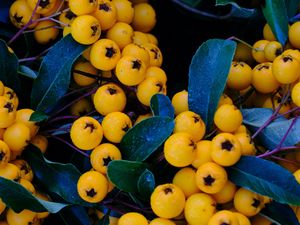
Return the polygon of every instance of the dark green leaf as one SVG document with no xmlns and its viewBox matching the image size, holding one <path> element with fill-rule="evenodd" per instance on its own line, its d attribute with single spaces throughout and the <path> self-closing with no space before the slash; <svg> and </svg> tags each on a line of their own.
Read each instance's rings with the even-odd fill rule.
<svg viewBox="0 0 300 225">
<path fill-rule="evenodd" d="M 280 118 L 272 122 L 258 134 L 258 138 L 263 145 L 265 147 L 271 150 L 277 147 L 277 146 L 291 125 L 292 123 L 292 119 L 288 120 L 281 116 Z M 265 109 L 261 109 L 257 108 L 258 109 L 250 109 L 242 110 L 243 118 L 243 123 L 246 124 L 250 131 L 254 132 L 262 126 L 272 114 L 272 110 L 270 111 Z M 284 142 L 283 141 L 282 147 L 286 147 L 296 145 L 300 140 L 300 120 L 297 120 L 293 126 Z"/>
<path fill-rule="evenodd" d="M 229 179 L 237 185 L 241 186 L 245 188 L 253 191 L 262 195 L 268 196 L 274 200 L 283 204 L 300 205 L 300 186 L 296 180 L 292 173 L 277 164 L 273 162 L 252 156 L 242 156 L 238 163 L 228 168 Z"/>
<path fill-rule="evenodd" d="M 216 0 L 216 5 L 219 6 L 221 5 L 222 6 L 230 4 L 232 6 L 231 13 L 232 17 L 245 18 L 250 18 L 258 15 L 258 10 L 254 8 L 244 8 L 239 6 L 236 2 L 237 1 L 231 0 Z"/>
<path fill-rule="evenodd" d="M 45 113 L 37 111 L 36 111 L 32 113 L 29 120 L 32 121 L 37 122 L 41 122 L 47 119 L 48 119 L 48 115 L 45 114 Z"/>
<path fill-rule="evenodd" d="M 0 178 L 0 197 L 5 204 L 10 208 L 11 208 L 16 212 L 20 212 L 24 209 L 28 209 L 35 212 L 43 212 L 48 211 L 52 213 L 55 213 L 59 211 L 63 208 L 67 206 L 67 204 L 64 204 L 55 202 L 51 202 L 40 199 L 34 196 L 22 186 L 18 183 L 14 181 L 1 177 Z"/>
<path fill-rule="evenodd" d="M 298 219 L 297 218 L 294 212 L 291 208 L 291 207 L 285 204 L 282 204 L 275 201 L 270 202 L 272 203 L 266 205 L 266 206 L 261 212 L 261 214 L 277 222 L 282 225 L 299 225 Z"/>
<path fill-rule="evenodd" d="M 286 9 L 287 9 L 288 18 L 291 18 L 297 13 L 299 4 L 300 2 L 299 0 L 285 0 Z"/>
<path fill-rule="evenodd" d="M 84 207 L 78 205 L 74 205 L 70 207 L 68 207 L 60 211 L 59 214 L 64 222 L 68 225 L 91 225 L 90 219 L 86 210 Z"/>
<path fill-rule="evenodd" d="M 285 4 L 285 0 L 265 0 L 263 5 L 262 8 L 263 13 L 273 33 L 278 41 L 283 45 L 284 45 L 287 40 L 288 36 L 288 17 L 287 10 Z"/>
<path fill-rule="evenodd" d="M 59 99 L 65 94 L 69 87 L 71 71 L 72 66 L 74 62 L 81 53 L 85 50 L 87 46 L 81 45 L 74 40 L 70 34 L 56 43 L 47 54 L 44 58 L 42 62 L 40 67 L 38 76 L 34 81 L 31 95 L 31 99 L 32 107 L 37 110 L 44 112 L 50 107 L 56 104 Z"/>
<path fill-rule="evenodd" d="M 150 105 L 151 109 L 154 116 L 158 116 L 174 118 L 174 108 L 169 98 L 166 96 L 162 94 L 156 94 L 151 98 Z"/>
<path fill-rule="evenodd" d="M 20 65 L 18 71 L 18 73 L 24 76 L 28 77 L 32 79 L 36 79 L 37 76 L 37 72 L 34 71 L 28 67 L 23 65 Z"/>
<path fill-rule="evenodd" d="M 138 191 L 140 195 L 144 200 L 149 201 L 151 195 L 155 187 L 155 179 L 153 173 L 147 169 L 140 175 L 140 176 L 138 180 L 137 187 L 138 187 Z"/>
<path fill-rule="evenodd" d="M 234 54 L 236 46 L 235 42 L 228 40 L 211 39 L 201 45 L 193 57 L 189 70 L 188 101 L 190 110 L 200 115 L 208 129 L 211 127 L 213 120 L 214 113 L 217 107 L 220 97 L 222 94 L 225 87 L 228 74 Z"/>
<path fill-rule="evenodd" d="M 138 192 L 138 189 L 137 184 L 141 175 L 142 175 L 147 167 L 147 164 L 140 162 L 131 161 L 123 160 L 114 160 L 109 163 L 107 171 L 107 174 L 111 182 L 115 184 L 118 189 L 128 192 Z"/>
<path fill-rule="evenodd" d="M 19 93 L 20 89 L 20 82 L 17 71 L 18 65 L 19 67 L 18 59 L 15 54 L 10 52 L 6 44 L 3 40 L 0 40 L 0 79 L 4 84 L 5 85 L 11 88 L 18 93 Z"/>
<path fill-rule="evenodd" d="M 81 174 L 76 167 L 72 164 L 64 164 L 60 163 L 52 162 L 46 159 L 38 149 L 34 145 L 29 145 L 29 147 L 24 151 L 23 156 L 25 160 L 29 163 L 34 173 L 35 177 L 42 186 L 49 192 L 57 193 L 61 198 L 70 203 L 91 207 L 93 204 L 88 203 L 81 199 L 77 192 L 77 182 Z"/>
<path fill-rule="evenodd" d="M 108 214 L 106 215 L 101 219 L 97 222 L 97 225 L 109 225 L 110 221 L 109 220 L 109 215 Z"/>
<path fill-rule="evenodd" d="M 144 120 L 137 124 L 133 127 L 126 133 L 121 141 L 120 145 L 122 153 L 123 158 L 126 159 L 136 161 L 143 161 L 147 159 L 153 152 L 157 150 L 160 145 L 170 136 L 174 128 L 174 123 L 173 119 L 166 117 L 162 117 L 156 116 Z"/>
</svg>

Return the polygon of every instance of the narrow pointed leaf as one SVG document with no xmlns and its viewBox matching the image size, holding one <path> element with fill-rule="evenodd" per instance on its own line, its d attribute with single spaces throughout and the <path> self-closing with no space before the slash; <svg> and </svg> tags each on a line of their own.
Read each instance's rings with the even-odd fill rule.
<svg viewBox="0 0 300 225">
<path fill-rule="evenodd" d="M 10 52 L 6 44 L 3 40 L 0 40 L 0 79 L 4 84 L 5 85 L 11 88 L 19 94 L 20 90 L 20 82 L 17 71 L 18 65 L 19 67 L 18 59 L 15 54 Z"/>
<path fill-rule="evenodd" d="M 37 72 L 32 70 L 32 69 L 26 66 L 22 65 L 20 65 L 18 71 L 18 73 L 22 75 L 32 79 L 36 79 L 37 77 Z"/>
<path fill-rule="evenodd" d="M 36 111 L 32 113 L 29 120 L 32 121 L 37 122 L 41 122 L 47 119 L 48 119 L 48 115 L 45 114 L 45 113 L 37 111 Z"/>
<path fill-rule="evenodd" d="M 123 158 L 134 161 L 143 161 L 147 159 L 152 153 L 158 149 L 171 134 L 174 128 L 174 123 L 173 119 L 166 117 L 155 116 L 144 120 L 140 122 L 130 129 L 124 136 L 121 141 L 120 146 L 122 153 Z"/>
<path fill-rule="evenodd" d="M 66 204 L 60 203 L 47 201 L 40 199 L 36 197 L 17 182 L 1 177 L 0 178 L 0 197 L 3 202 L 10 208 L 11 208 L 16 212 L 20 212 L 24 209 L 28 209 L 35 212 L 43 212 L 47 211 L 52 213 L 56 213 L 68 205 Z"/>
<path fill-rule="evenodd" d="M 292 173 L 277 164 L 273 162 L 252 156 L 243 156 L 236 164 L 228 168 L 229 179 L 237 185 L 241 186 L 245 188 L 253 191 L 262 195 L 268 196 L 280 203 L 294 205 L 300 205 L 300 186 L 294 177 Z"/>
<path fill-rule="evenodd" d="M 262 4 L 262 9 L 263 13 L 277 40 L 284 46 L 286 42 L 288 37 L 288 15 L 285 3 L 285 0 L 265 0 L 263 6 Z"/>
<path fill-rule="evenodd" d="M 76 167 L 72 164 L 64 164 L 60 163 L 52 162 L 46 159 L 38 149 L 34 145 L 29 145 L 29 147 L 24 151 L 23 155 L 24 159 L 28 162 L 32 169 L 37 180 L 48 192 L 52 192 L 58 195 L 67 202 L 74 204 L 78 204 L 84 206 L 92 207 L 93 204 L 88 203 L 81 199 L 77 192 L 77 182 L 81 174 Z"/>
<path fill-rule="evenodd" d="M 154 116 L 163 116 L 167 117 L 174 118 L 174 108 L 169 98 L 166 96 L 162 94 L 156 94 L 151 98 L 150 105 L 151 109 Z"/>
<path fill-rule="evenodd" d="M 190 110 L 200 115 L 209 130 L 213 122 L 213 116 L 218 104 L 220 97 L 222 94 L 226 84 L 227 78 L 236 47 L 236 43 L 229 40 L 211 39 L 201 45 L 193 57 L 189 70 L 188 101 Z"/>
<path fill-rule="evenodd" d="M 72 66 L 74 62 L 81 54 L 85 50 L 87 46 L 82 45 L 78 43 L 69 35 L 68 35 L 56 43 L 47 54 L 43 59 L 40 67 L 38 76 L 34 81 L 31 95 L 31 99 L 32 107 L 37 110 L 44 112 L 52 106 L 56 104 L 59 99 L 65 94 L 69 87 L 71 71 Z"/>
</svg>

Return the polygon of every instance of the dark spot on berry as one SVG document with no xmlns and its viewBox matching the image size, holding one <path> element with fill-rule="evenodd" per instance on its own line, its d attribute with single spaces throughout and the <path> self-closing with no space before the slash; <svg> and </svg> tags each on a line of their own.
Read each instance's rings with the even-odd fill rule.
<svg viewBox="0 0 300 225">
<path fill-rule="evenodd" d="M 159 87 L 159 90 L 157 91 L 161 92 L 163 89 L 163 85 L 161 83 L 157 83 L 156 86 Z"/>
<path fill-rule="evenodd" d="M 132 61 L 132 69 L 135 69 L 140 70 L 141 66 L 142 65 L 140 60 L 136 60 Z"/>
<path fill-rule="evenodd" d="M 67 11 L 65 15 L 66 18 L 70 20 L 71 20 L 75 17 L 77 16 L 71 11 Z"/>
<path fill-rule="evenodd" d="M 212 186 L 213 182 L 214 184 L 215 179 L 215 177 L 214 179 L 211 175 L 207 175 L 209 176 L 203 178 L 204 182 L 206 186 Z"/>
<path fill-rule="evenodd" d="M 277 48 L 275 52 L 275 55 L 278 56 L 282 54 L 282 48 Z"/>
<path fill-rule="evenodd" d="M 109 6 L 105 3 L 101 3 L 103 4 L 99 4 L 99 10 L 105 10 L 103 11 L 107 12 L 111 10 Z"/>
<path fill-rule="evenodd" d="M 227 140 L 221 144 L 222 150 L 226 150 L 229 151 L 233 148 L 233 144 L 228 140 Z"/>
<path fill-rule="evenodd" d="M 88 190 L 86 190 L 86 192 L 87 196 L 92 197 L 93 197 L 98 193 L 96 192 L 95 191 L 93 187 L 92 189 Z"/>
<path fill-rule="evenodd" d="M 253 202 L 251 205 L 256 208 L 258 208 L 259 207 L 261 202 L 259 202 L 261 201 L 257 199 L 255 198 L 254 197 Z"/>
<path fill-rule="evenodd" d="M 125 132 L 126 132 L 131 128 L 126 124 L 124 128 L 121 129 Z"/>
<path fill-rule="evenodd" d="M 4 108 L 7 108 L 8 110 L 8 112 L 13 112 L 13 110 L 14 108 L 12 103 L 11 102 L 7 102 L 4 106 Z"/>
<path fill-rule="evenodd" d="M 231 225 L 229 224 L 224 222 L 219 225 Z"/>
<path fill-rule="evenodd" d="M 46 8 L 50 3 L 50 1 L 48 0 L 41 0 L 39 4 L 39 6 L 43 7 L 41 8 Z"/>
<path fill-rule="evenodd" d="M 164 189 L 164 193 L 166 194 L 173 193 L 173 192 L 172 188 L 168 187 Z"/>
<path fill-rule="evenodd" d="M 12 179 L 14 180 L 12 181 L 19 182 L 20 178 L 19 176 L 14 179 Z"/>
<path fill-rule="evenodd" d="M 9 98 L 10 100 L 14 98 L 14 92 L 13 91 L 9 91 L 5 93 L 7 94 L 5 95 L 9 95 Z"/>
<path fill-rule="evenodd" d="M 107 89 L 110 95 L 113 95 L 117 93 L 117 90 L 113 88 L 109 88 Z"/>
<path fill-rule="evenodd" d="M 150 51 L 154 53 L 154 58 L 157 59 L 159 58 L 159 54 L 157 49 L 153 48 L 150 50 Z"/>
<path fill-rule="evenodd" d="M 269 65 L 262 65 L 257 68 L 259 71 L 263 69 L 269 69 Z"/>
<path fill-rule="evenodd" d="M 2 151 L 0 153 L 0 161 L 2 161 L 6 154 Z"/>
<path fill-rule="evenodd" d="M 97 25 L 93 25 L 91 26 L 92 32 L 92 36 L 95 36 L 96 35 L 98 30 L 98 26 Z"/>
<path fill-rule="evenodd" d="M 104 166 L 108 166 L 109 162 L 113 161 L 112 160 L 109 155 L 108 157 L 104 158 L 103 159 L 103 164 Z"/>
<path fill-rule="evenodd" d="M 83 128 L 85 129 L 90 128 L 91 132 L 90 130 L 91 134 L 95 128 L 96 130 L 96 128 L 93 123 L 86 123 L 85 127 Z"/>
<path fill-rule="evenodd" d="M 90 3 L 94 4 L 95 2 L 95 0 L 89 0 L 89 4 Z"/>
<path fill-rule="evenodd" d="M 106 47 L 106 51 L 105 56 L 109 58 L 112 58 L 116 52 L 116 50 L 112 47 Z"/>
<path fill-rule="evenodd" d="M 200 117 L 198 116 L 193 116 L 194 122 L 195 123 L 196 123 L 200 121 Z"/>
<path fill-rule="evenodd" d="M 291 61 L 292 63 L 293 59 L 291 56 L 284 56 L 283 59 L 284 63 L 285 62 Z"/>
<path fill-rule="evenodd" d="M 194 141 L 191 140 L 189 144 L 189 146 L 192 146 L 194 150 L 195 149 L 197 148 L 197 147 Z"/>
<path fill-rule="evenodd" d="M 22 23 L 23 16 L 18 16 L 18 15 L 16 12 L 15 15 L 13 17 L 17 24 L 18 22 L 18 24 L 21 23 Z"/>
<path fill-rule="evenodd" d="M 27 174 L 31 171 L 30 170 L 29 166 L 25 163 L 23 163 L 20 169 L 20 170 L 25 172 L 25 174 Z"/>
</svg>

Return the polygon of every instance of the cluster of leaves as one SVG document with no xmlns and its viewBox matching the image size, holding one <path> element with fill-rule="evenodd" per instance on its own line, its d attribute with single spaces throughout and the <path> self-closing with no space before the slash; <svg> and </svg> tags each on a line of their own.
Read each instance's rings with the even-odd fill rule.
<svg viewBox="0 0 300 225">
<path fill-rule="evenodd" d="M 165 167 L 163 160 L 159 160 L 161 155 L 163 143 L 172 133 L 174 126 L 174 110 L 169 98 L 163 95 L 155 95 L 151 100 L 152 117 L 141 122 L 129 130 L 120 143 L 123 159 L 110 162 L 108 168 L 108 176 L 118 189 L 134 202 L 137 208 L 151 217 L 151 212 L 148 214 L 149 198 L 156 184 L 167 182 L 162 171 Z M 23 157 L 31 166 L 35 174 L 35 178 L 39 185 L 50 194 L 54 202 L 43 201 L 38 199 L 17 183 L 0 177 L 0 198 L 10 207 L 18 212 L 26 208 L 37 212 L 44 211 L 55 213 L 67 214 L 71 224 L 90 224 L 88 215 L 84 207 L 91 207 L 106 211 L 113 211 L 111 203 L 119 191 L 113 191 L 104 202 L 97 204 L 90 204 L 83 201 L 78 195 L 76 188 L 77 181 L 81 173 L 75 165 L 48 161 L 34 146 L 29 146 L 24 152 Z M 55 44 L 41 61 L 37 72 L 19 62 L 17 56 L 9 52 L 5 41 L 0 40 L 0 80 L 18 92 L 22 94 L 22 82 L 19 75 L 25 75 L 33 80 L 30 100 L 32 108 L 36 110 L 31 119 L 39 122 L 47 120 L 60 104 L 62 99 L 69 89 L 72 64 L 87 47 L 74 42 L 71 36 L 67 36 Z M 231 181 L 240 186 L 270 197 L 275 200 L 261 212 L 280 224 L 291 225 L 299 224 L 297 219 L 288 205 L 300 205 L 300 187 L 291 173 L 271 161 L 251 156 L 243 156 L 237 164 L 227 169 Z M 190 110 L 200 114 L 209 130 L 212 126 L 214 113 L 217 107 L 218 101 L 225 88 L 228 73 L 235 50 L 236 45 L 233 41 L 227 40 L 212 39 L 202 44 L 195 54 L 190 65 L 188 93 Z M 287 29 L 289 20 L 295 13 L 295 5 L 299 1 L 267 0 L 261 8 L 276 37 L 280 42 L 285 43 L 287 39 Z M 258 138 L 261 144 L 266 148 L 272 150 L 281 142 L 283 134 L 289 131 L 289 135 L 282 143 L 282 147 L 293 146 L 300 142 L 300 120 L 296 121 L 291 130 L 288 129 L 294 121 L 279 117 L 259 133 Z M 272 115 L 273 111 L 269 109 L 254 108 L 242 110 L 244 119 L 243 123 L 253 132 L 257 131 Z M 230 4 L 234 7 L 243 10 L 259 10 L 241 8 L 235 1 L 216 0 L 217 5 Z M 108 224 L 106 216 L 99 224 Z M 184 1 L 188 2 L 200 3 L 200 1 Z M 164 164 L 161 168 L 158 164 Z"/>
</svg>

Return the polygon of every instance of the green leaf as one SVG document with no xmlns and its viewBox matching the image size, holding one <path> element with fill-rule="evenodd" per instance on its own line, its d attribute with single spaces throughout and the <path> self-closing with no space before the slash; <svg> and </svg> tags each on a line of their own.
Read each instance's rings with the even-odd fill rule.
<svg viewBox="0 0 300 225">
<path fill-rule="evenodd" d="M 140 175 L 137 185 L 138 191 L 140 195 L 144 200 L 149 201 L 151 195 L 155 187 L 155 179 L 153 173 L 147 169 Z"/>
<path fill-rule="evenodd" d="M 32 121 L 37 122 L 41 122 L 48 119 L 49 117 L 49 116 L 42 112 L 36 111 L 32 113 L 29 120 Z"/>
<path fill-rule="evenodd" d="M 294 177 L 292 173 L 275 163 L 271 161 L 266 160 L 252 156 L 242 156 L 238 163 L 226 169 L 228 170 L 229 179 L 237 185 L 241 186 L 245 188 L 253 191 L 262 195 L 268 196 L 279 203 L 295 205 L 300 205 L 300 186 Z"/>
<path fill-rule="evenodd" d="M 32 69 L 26 66 L 22 65 L 20 65 L 18 71 L 18 73 L 22 75 L 32 79 L 36 79 L 37 77 L 37 72 L 32 70 Z"/>
<path fill-rule="evenodd" d="M 76 167 L 72 164 L 64 164 L 60 163 L 52 162 L 46 159 L 38 149 L 34 145 L 29 145 L 23 153 L 24 159 L 28 162 L 32 169 L 34 173 L 35 177 L 38 181 L 48 192 L 52 192 L 58 195 L 68 203 L 77 204 L 84 206 L 91 207 L 94 205 L 89 203 L 88 203 L 81 199 L 77 192 L 77 182 L 81 174 Z"/>
<path fill-rule="evenodd" d="M 150 103 L 150 105 L 152 112 L 154 116 L 158 116 L 174 118 L 174 108 L 169 98 L 166 96 L 162 94 L 156 94 L 151 98 Z"/>
<path fill-rule="evenodd" d="M 140 177 L 144 172 L 146 168 L 147 170 L 147 164 L 140 162 L 135 161 L 119 160 L 113 160 L 109 164 L 108 163 L 107 174 L 111 182 L 115 184 L 118 189 L 128 192 L 138 192 L 138 188 L 137 185 Z"/>
<path fill-rule="evenodd" d="M 297 12 L 298 10 L 298 6 L 300 2 L 299 0 L 285 0 L 286 9 L 287 9 L 288 18 L 292 18 Z"/>
<path fill-rule="evenodd" d="M 20 94 L 20 82 L 17 71 L 18 65 L 19 67 L 18 59 L 15 54 L 10 52 L 5 42 L 6 41 L 0 40 L 0 79 L 4 84 L 5 85 L 11 88 L 15 91 Z"/>
<path fill-rule="evenodd" d="M 225 87 L 227 78 L 235 51 L 236 43 L 229 40 L 212 39 L 203 43 L 199 48 L 193 58 L 189 70 L 188 101 L 190 110 L 200 115 L 209 130 L 213 122 L 213 117 L 217 107 L 220 97 L 222 94 Z"/>
<path fill-rule="evenodd" d="M 266 206 L 260 213 L 265 216 L 277 222 L 282 225 L 299 225 L 298 219 L 297 218 L 294 212 L 291 207 L 285 204 L 282 204 L 275 201 L 270 202 L 272 203 L 266 205 Z"/>
<path fill-rule="evenodd" d="M 271 150 L 277 147 L 277 146 L 291 125 L 293 121 L 292 119 L 288 120 L 281 116 L 280 118 L 272 122 L 258 134 L 258 138 L 262 145 L 270 150 Z M 267 110 L 261 109 L 250 109 L 242 110 L 243 118 L 243 123 L 246 124 L 250 131 L 253 132 L 260 128 L 271 115 L 272 111 L 267 112 Z M 282 147 L 295 146 L 300 140 L 300 120 L 297 120 L 293 126 L 284 142 L 283 141 Z"/>
<path fill-rule="evenodd" d="M 120 146 L 122 153 L 122 157 L 129 160 L 136 161 L 143 161 L 147 159 L 152 153 L 158 149 L 171 134 L 174 128 L 174 123 L 173 119 L 166 117 L 162 117 L 156 116 L 144 120 L 137 124 L 129 130 L 124 136 L 121 141 Z"/>
<path fill-rule="evenodd" d="M 216 0 L 216 6 L 221 6 L 228 5 L 228 4 L 232 6 L 231 12 L 231 16 L 233 17 L 244 18 L 249 18 L 254 17 L 258 15 L 258 10 L 254 8 L 246 8 L 240 7 L 236 1 L 232 0 Z"/>
<path fill-rule="evenodd" d="M 285 0 L 265 0 L 264 6 L 263 4 L 262 6 L 262 10 L 267 22 L 271 28 L 272 31 L 278 41 L 283 45 L 284 45 L 287 40 L 288 36 L 288 17 L 287 10 L 285 4 Z"/>
<path fill-rule="evenodd" d="M 20 212 L 25 209 L 28 209 L 35 212 L 43 212 L 48 211 L 52 213 L 56 213 L 68 205 L 64 204 L 55 202 L 46 201 L 38 198 L 31 194 L 31 193 L 18 183 L 14 181 L 1 177 L 0 178 L 0 197 L 5 204 L 10 208 L 12 208 L 16 213 Z"/>
<path fill-rule="evenodd" d="M 31 101 L 32 107 L 38 111 L 44 112 L 52 106 L 56 104 L 59 99 L 65 94 L 69 87 L 71 73 L 71 69 L 74 62 L 81 54 L 85 50 L 87 46 L 82 45 L 76 42 L 71 36 L 72 35 L 68 35 L 62 39 L 55 44 L 43 59 L 40 67 L 38 77 L 34 81 L 31 96 Z"/>
</svg>

